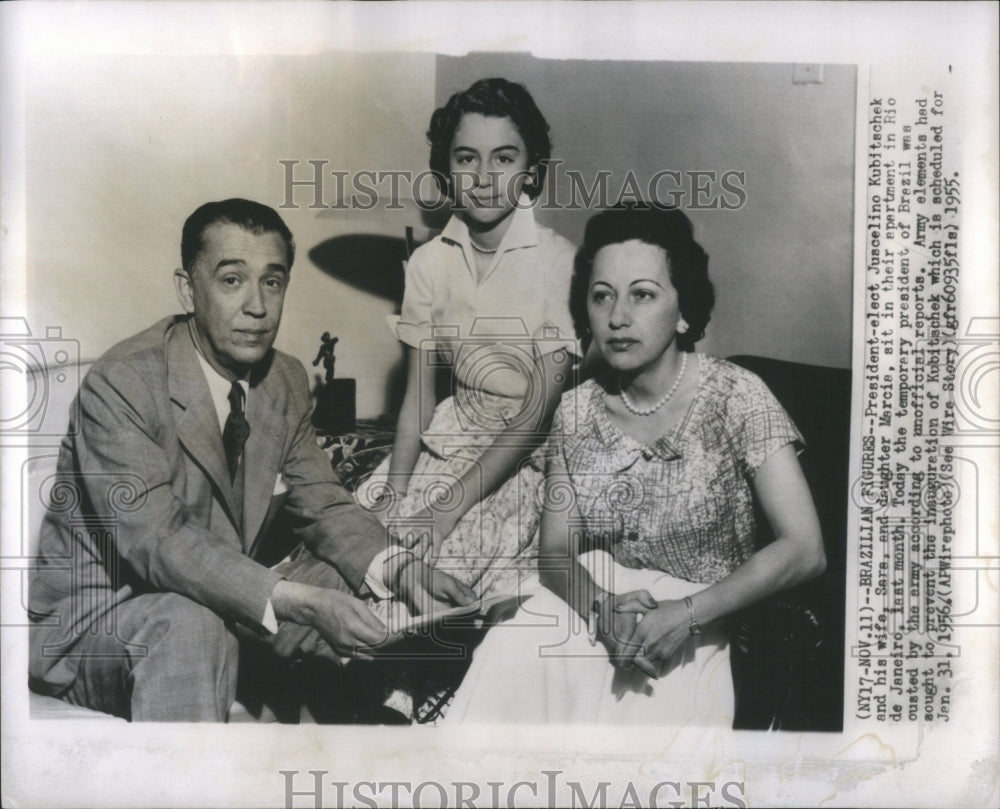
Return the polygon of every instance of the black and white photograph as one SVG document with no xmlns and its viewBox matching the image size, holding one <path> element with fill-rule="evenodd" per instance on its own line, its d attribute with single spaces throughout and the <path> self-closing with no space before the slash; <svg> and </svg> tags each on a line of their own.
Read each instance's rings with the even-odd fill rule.
<svg viewBox="0 0 1000 809">
<path fill-rule="evenodd" d="M 3 10 L 2 267 L 3 804 L 22 806 L 991 806 L 997 801 L 998 452 L 997 101 L 995 4 L 915 3 L 895 28 L 888 4 L 573 3 L 23 4 Z"/>
</svg>

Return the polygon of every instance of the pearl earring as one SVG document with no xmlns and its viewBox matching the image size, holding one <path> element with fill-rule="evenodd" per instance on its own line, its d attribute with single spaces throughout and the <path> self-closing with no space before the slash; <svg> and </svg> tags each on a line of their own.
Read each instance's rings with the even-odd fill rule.
<svg viewBox="0 0 1000 809">
<path fill-rule="evenodd" d="M 678 323 L 676 329 L 677 333 L 682 334 L 686 333 L 689 329 L 689 325 L 682 317 Z"/>
</svg>

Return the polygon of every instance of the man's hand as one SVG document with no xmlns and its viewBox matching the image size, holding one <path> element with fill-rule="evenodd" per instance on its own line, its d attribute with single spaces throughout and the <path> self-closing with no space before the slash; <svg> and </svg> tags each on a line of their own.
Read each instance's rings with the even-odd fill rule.
<svg viewBox="0 0 1000 809">
<path fill-rule="evenodd" d="M 278 618 L 315 628 L 326 642 L 340 655 L 369 659 L 371 655 L 361 650 L 381 643 L 386 638 L 388 630 L 363 602 L 347 593 L 332 589 L 283 580 L 276 585 L 271 596 L 272 605 Z"/>
<path fill-rule="evenodd" d="M 464 606 L 477 600 L 475 594 L 470 588 L 451 576 L 430 566 L 408 554 L 403 554 L 399 559 L 399 566 L 392 581 L 396 582 L 396 591 L 398 596 L 407 603 L 415 614 L 422 614 L 442 606 Z"/>
</svg>

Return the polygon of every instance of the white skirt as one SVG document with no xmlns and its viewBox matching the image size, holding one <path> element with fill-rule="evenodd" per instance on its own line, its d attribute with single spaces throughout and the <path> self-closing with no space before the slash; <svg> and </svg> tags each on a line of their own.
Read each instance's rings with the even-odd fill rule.
<svg viewBox="0 0 1000 809">
<path fill-rule="evenodd" d="M 700 635 L 691 638 L 657 680 L 634 668 L 624 672 L 612 666 L 603 644 L 590 645 L 585 621 L 560 598 L 536 582 L 534 595 L 525 601 L 512 619 L 491 629 L 474 655 L 472 665 L 444 719 L 444 724 L 471 723 L 652 725 L 732 727 L 734 711 L 734 691 L 730 668 L 728 639 L 719 625 L 704 627 Z M 704 589 L 706 585 L 683 581 L 660 571 L 630 569 L 617 564 L 608 553 L 597 551 L 581 555 L 580 561 L 603 588 L 618 593 L 645 588 L 658 600 L 683 598 Z"/>
</svg>

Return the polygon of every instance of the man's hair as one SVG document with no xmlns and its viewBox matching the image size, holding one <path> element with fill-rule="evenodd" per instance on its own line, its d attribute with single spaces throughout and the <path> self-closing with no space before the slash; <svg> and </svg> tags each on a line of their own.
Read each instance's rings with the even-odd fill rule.
<svg viewBox="0 0 1000 809">
<path fill-rule="evenodd" d="M 662 248 L 666 253 L 670 280 L 677 293 L 680 312 L 689 326 L 688 332 L 676 336 L 678 347 L 684 351 L 693 351 L 695 343 L 703 337 L 714 303 L 714 289 L 708 275 L 708 256 L 694 237 L 692 223 L 681 210 L 654 202 L 623 203 L 597 214 L 588 221 L 583 244 L 576 255 L 570 305 L 575 327 L 581 339 L 588 339 L 587 297 L 595 256 L 601 248 L 635 239 Z"/>
<path fill-rule="evenodd" d="M 477 81 L 465 91 L 452 95 L 446 104 L 433 112 L 427 137 L 431 146 L 430 167 L 442 191 L 450 195 L 450 152 L 455 133 L 466 113 L 478 113 L 487 117 L 509 118 L 523 139 L 528 153 L 528 167 L 537 166 L 537 182 L 523 189 L 532 199 L 540 195 L 546 172 L 546 162 L 551 156 L 551 142 L 549 136 L 549 126 L 527 89 L 522 85 L 500 78 L 490 78 Z"/>
<path fill-rule="evenodd" d="M 270 207 L 254 201 L 237 198 L 203 204 L 190 215 L 183 226 L 181 248 L 182 267 L 189 274 L 204 246 L 204 233 L 209 226 L 218 223 L 233 224 L 255 235 L 262 235 L 266 233 L 276 233 L 285 241 L 289 272 L 294 261 L 295 247 L 292 234 L 278 213 Z"/>
</svg>

